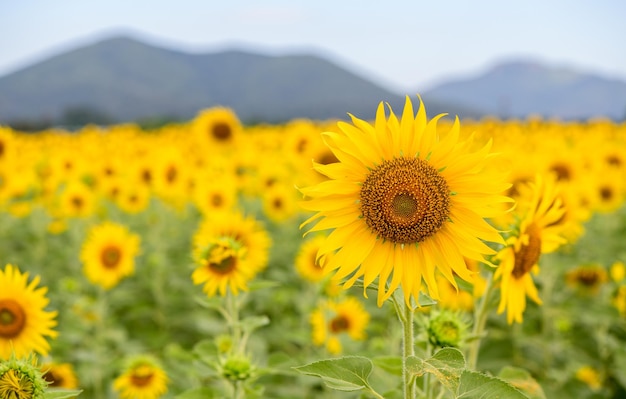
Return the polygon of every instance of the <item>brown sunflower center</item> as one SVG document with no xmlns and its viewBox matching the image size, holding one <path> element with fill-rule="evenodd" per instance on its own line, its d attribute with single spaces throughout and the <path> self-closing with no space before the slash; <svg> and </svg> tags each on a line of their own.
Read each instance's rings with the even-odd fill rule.
<svg viewBox="0 0 626 399">
<path fill-rule="evenodd" d="M 527 230 L 528 238 L 528 243 L 521 245 L 519 251 L 516 251 L 515 256 L 514 266 L 512 274 L 516 279 L 519 279 L 529 272 L 535 264 L 537 264 L 541 254 L 541 237 L 539 228 L 534 224 L 529 226 Z"/>
<path fill-rule="evenodd" d="M 77 209 L 81 209 L 83 206 L 83 202 L 84 204 L 83 198 L 76 196 L 74 196 L 71 198 L 71 202 L 73 206 Z"/>
<path fill-rule="evenodd" d="M 0 299 L 0 338 L 7 339 L 18 337 L 26 325 L 26 314 L 22 306 L 14 300 L 10 299 Z"/>
<path fill-rule="evenodd" d="M 363 183 L 360 193 L 361 209 L 362 215 L 368 226 L 381 238 L 399 244 L 417 243 L 436 233 L 448 218 L 450 211 L 450 192 L 446 180 L 427 161 L 417 158 L 398 158 L 386 161 L 371 171 Z"/>
<path fill-rule="evenodd" d="M 122 255 L 121 251 L 118 247 L 113 245 L 109 245 L 102 250 L 101 255 L 101 260 L 102 264 L 105 268 L 112 269 L 116 267 L 119 263 L 121 259 Z"/>
<path fill-rule="evenodd" d="M 330 323 L 329 328 L 331 332 L 337 334 L 348 330 L 350 326 L 350 321 L 346 316 L 342 315 L 339 315 L 332 319 Z"/>
<path fill-rule="evenodd" d="M 176 180 L 178 173 L 178 172 L 175 166 L 173 165 L 171 165 L 167 168 L 166 173 L 166 179 L 168 183 L 172 183 Z"/>
<path fill-rule="evenodd" d="M 62 376 L 58 375 L 52 371 L 50 370 L 49 370 L 42 376 L 45 381 L 48 382 L 48 387 L 63 387 L 63 380 Z"/>
<path fill-rule="evenodd" d="M 155 374 L 151 373 L 145 374 L 140 374 L 134 373 L 130 376 L 130 380 L 133 386 L 138 387 L 143 387 L 149 385 L 152 380 Z"/>
<path fill-rule="evenodd" d="M 14 369 L 10 369 L 0 376 L 0 397 L 10 399 L 28 399 L 33 398 L 34 388 L 32 380 L 26 375 Z"/>
<path fill-rule="evenodd" d="M 216 207 L 219 207 L 223 205 L 224 201 L 224 200 L 221 194 L 216 193 L 211 195 L 211 204 Z"/>
<path fill-rule="evenodd" d="M 556 163 L 552 165 L 550 169 L 556 174 L 558 180 L 562 181 L 566 181 L 571 180 L 572 174 L 571 168 L 567 165 L 563 163 Z"/>
<path fill-rule="evenodd" d="M 613 198 L 614 194 L 613 190 L 611 187 L 607 186 L 601 186 L 599 190 L 600 195 L 601 199 L 605 201 L 609 201 Z"/>
<path fill-rule="evenodd" d="M 210 269 L 214 272 L 219 274 L 226 275 L 233 271 L 236 267 L 236 257 L 232 256 L 227 256 L 219 262 L 212 262 L 208 265 Z"/>
<path fill-rule="evenodd" d="M 577 273 L 576 278 L 580 284 L 589 287 L 593 287 L 597 285 L 601 280 L 600 273 L 596 270 L 589 269 L 587 270 L 581 270 Z"/>
<path fill-rule="evenodd" d="M 214 138 L 220 141 L 227 141 L 232 135 L 232 131 L 230 125 L 226 123 L 222 122 L 218 122 L 213 125 L 210 133 L 211 133 Z"/>
</svg>

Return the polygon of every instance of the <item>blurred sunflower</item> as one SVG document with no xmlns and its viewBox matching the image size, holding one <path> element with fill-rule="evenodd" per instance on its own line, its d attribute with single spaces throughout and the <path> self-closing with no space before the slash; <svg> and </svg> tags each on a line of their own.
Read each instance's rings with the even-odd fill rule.
<svg viewBox="0 0 626 399">
<path fill-rule="evenodd" d="M 270 236 L 260 223 L 252 217 L 248 216 L 244 216 L 241 212 L 235 211 L 231 211 L 213 215 L 203 220 L 194 235 L 193 242 L 194 248 L 209 248 L 214 245 L 216 240 L 227 239 L 231 239 L 236 245 L 237 251 L 244 251 L 246 263 L 255 274 L 266 267 L 268 261 L 270 242 L 271 244 Z"/>
<path fill-rule="evenodd" d="M 283 183 L 273 185 L 271 188 L 264 191 L 262 195 L 262 205 L 264 213 L 271 221 L 278 223 L 284 222 L 288 219 L 294 217 L 297 213 L 299 209 L 297 205 L 298 198 L 296 196 L 296 192 L 290 187 Z"/>
<path fill-rule="evenodd" d="M 20 273 L 19 269 L 9 264 L 5 266 L 4 271 L 0 269 L 0 360 L 9 358 L 13 352 L 17 358 L 23 357 L 34 351 L 45 356 L 51 348 L 46 338 L 54 338 L 59 334 L 51 329 L 57 325 L 56 319 L 57 311 L 44 311 L 45 307 L 49 304 L 49 300 L 46 296 L 47 287 L 37 287 L 40 280 L 38 275 L 28 284 L 29 273 Z"/>
<path fill-rule="evenodd" d="M 598 264 L 585 264 L 568 271 L 565 276 L 566 283 L 581 293 L 584 294 L 595 295 L 603 284 L 608 281 L 608 274 L 602 266 Z"/>
<path fill-rule="evenodd" d="M 298 274 L 306 280 L 313 282 L 318 282 L 324 279 L 324 277 L 328 275 L 329 270 L 320 265 L 317 258 L 317 254 L 325 239 L 324 235 L 317 235 L 314 237 L 302 242 L 295 259 L 295 267 Z"/>
<path fill-rule="evenodd" d="M 507 212 L 500 204 L 511 200 L 502 194 L 510 185 L 504 181 L 504 174 L 490 167 L 493 156 L 490 152 L 491 142 L 476 152 L 470 151 L 474 146 L 472 140 L 459 142 L 460 125 L 457 118 L 446 136 L 440 139 L 437 129 L 438 116 L 428 122 L 422 102 L 416 116 L 408 96 L 400 121 L 391 110 L 387 119 L 382 102 L 378 108 L 374 126 L 352 116 L 353 125 L 338 122 L 339 132 L 323 132 L 326 143 L 339 162 L 313 165 L 315 169 L 330 179 L 314 186 L 300 189 L 305 197 L 302 208 L 317 212 L 301 226 L 317 223 L 307 231 L 334 229 L 318 253 L 318 259 L 336 253 L 324 266 L 336 271 L 338 278 L 350 277 L 344 286 L 349 287 L 359 278 L 363 278 L 364 287 L 369 286 L 378 276 L 378 302 L 379 306 L 401 285 L 407 304 L 413 298 L 417 299 L 424 280 L 430 296 L 438 300 L 439 292 L 435 276 L 436 269 L 456 288 L 454 273 L 464 280 L 472 281 L 472 272 L 467 268 L 464 257 L 482 262 L 485 255 L 495 252 L 482 241 L 505 243 L 498 231 L 484 219 Z"/>
<path fill-rule="evenodd" d="M 234 145 L 238 141 L 243 129 L 238 117 L 232 109 L 224 107 L 214 107 L 200 111 L 191 123 L 191 128 L 194 135 L 199 141 L 207 144 L 211 147 L 223 148 Z"/>
<path fill-rule="evenodd" d="M 209 173 L 198 178 L 194 187 L 192 197 L 194 203 L 203 215 L 209 216 L 217 212 L 231 211 L 238 202 L 236 177 L 225 174 Z"/>
<path fill-rule="evenodd" d="M 144 355 L 135 357 L 130 359 L 127 366 L 122 375 L 116 378 L 113 383 L 114 390 L 119 393 L 120 398 L 125 399 L 156 399 L 162 397 L 167 391 L 168 378 L 165 372 L 157 360 L 151 356 Z"/>
<path fill-rule="evenodd" d="M 68 363 L 48 363 L 41 366 L 41 370 L 44 380 L 48 382 L 48 387 L 54 388 L 73 389 L 78 388 L 78 381 L 73 366 Z"/>
<path fill-rule="evenodd" d="M 255 265 L 251 264 L 247 256 L 247 251 L 240 243 L 229 237 L 216 238 L 201 246 L 197 246 L 194 252 L 194 259 L 197 267 L 192 274 L 193 283 L 197 285 L 204 284 L 203 291 L 210 297 L 214 296 L 219 289 L 220 296 L 225 296 L 228 288 L 232 294 L 237 295 L 240 290 L 247 291 L 247 282 L 251 280 L 256 273 Z"/>
<path fill-rule="evenodd" d="M 327 350 L 334 355 L 342 352 L 342 346 L 340 338 L 344 334 L 355 340 L 361 340 L 365 339 L 365 331 L 370 319 L 370 315 L 365 309 L 362 303 L 353 297 L 349 297 L 339 301 L 327 301 L 323 303 L 314 310 L 310 317 L 314 344 L 319 346 L 325 345 Z"/>
<path fill-rule="evenodd" d="M 106 289 L 110 289 L 117 284 L 121 279 L 130 275 L 134 272 L 135 262 L 134 258 L 139 253 L 140 238 L 128 230 L 125 226 L 110 222 L 105 222 L 91 228 L 81 250 L 80 258 L 83 264 L 83 270 L 89 281 Z"/>
<path fill-rule="evenodd" d="M 563 226 L 557 222 L 563 218 L 565 210 L 560 199 L 556 180 L 537 175 L 535 181 L 529 184 L 529 190 L 523 190 L 531 197 L 522 197 L 518 202 L 518 212 L 521 219 L 518 229 L 507 241 L 507 245 L 495 257 L 501 261 L 493 278 L 501 280 L 501 296 L 498 310 L 498 314 L 507 311 L 507 321 L 510 325 L 514 321 L 522 323 L 522 315 L 526 306 L 526 295 L 538 304 L 542 304 L 530 272 L 539 273 L 538 262 L 541 254 L 552 252 L 567 241 L 563 237 Z"/>
<path fill-rule="evenodd" d="M 82 218 L 90 216 L 94 213 L 96 208 L 98 199 L 95 192 L 91 188 L 81 181 L 77 180 L 73 180 L 68 183 L 63 190 L 59 197 L 59 211 L 61 216 L 66 217 L 73 217 Z"/>
</svg>

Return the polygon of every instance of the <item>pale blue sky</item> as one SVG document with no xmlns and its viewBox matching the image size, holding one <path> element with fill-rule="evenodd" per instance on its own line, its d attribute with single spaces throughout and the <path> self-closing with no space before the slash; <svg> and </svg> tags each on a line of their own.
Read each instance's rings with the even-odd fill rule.
<svg viewBox="0 0 626 399">
<path fill-rule="evenodd" d="M 293 0 L 231 0 L 227 1 L 195 0 L 92 0 L 9 0 L 0 2 L 0 76 L 55 54 L 118 32 L 132 32 L 134 36 L 153 43 L 195 52 L 217 50 L 234 46 L 274 54 L 301 52 L 316 52 L 378 83 L 395 90 L 412 92 L 425 89 L 443 79 L 478 74 L 500 60 L 527 57 L 558 66 L 569 66 L 626 80 L 626 1 L 616 0 L 573 1 L 557 0 L 496 1 L 340 0 L 297 1 Z"/>
</svg>

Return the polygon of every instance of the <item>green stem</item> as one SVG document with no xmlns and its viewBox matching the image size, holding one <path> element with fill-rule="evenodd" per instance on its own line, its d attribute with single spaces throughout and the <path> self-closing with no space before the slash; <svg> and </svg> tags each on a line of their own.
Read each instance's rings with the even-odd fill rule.
<svg viewBox="0 0 626 399">
<path fill-rule="evenodd" d="M 237 354 L 243 354 L 245 350 L 244 346 L 245 342 L 243 342 L 242 335 L 241 327 L 239 317 L 239 307 L 237 301 L 237 296 L 232 293 L 228 290 L 226 298 L 226 304 L 227 312 L 229 316 L 229 320 L 231 325 L 231 329 L 234 347 L 237 348 Z"/>
<path fill-rule="evenodd" d="M 395 304 L 398 315 L 403 327 L 403 375 L 404 399 L 415 399 L 415 382 L 413 377 L 409 372 L 406 364 L 409 357 L 415 355 L 414 344 L 414 309 L 403 299 L 400 307 L 394 299 Z"/>
<path fill-rule="evenodd" d="M 485 327 L 489 311 L 489 306 L 495 285 L 493 283 L 493 273 L 489 273 L 487 280 L 484 294 L 479 305 L 475 310 L 474 315 L 474 321 L 472 333 L 473 341 L 469 349 L 468 364 L 469 369 L 474 370 L 476 369 L 479 350 L 485 329 Z"/>
</svg>

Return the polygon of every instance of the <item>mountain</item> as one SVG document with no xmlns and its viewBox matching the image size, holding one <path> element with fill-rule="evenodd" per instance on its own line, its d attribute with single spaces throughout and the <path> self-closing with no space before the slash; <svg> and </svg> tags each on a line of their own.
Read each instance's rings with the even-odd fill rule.
<svg viewBox="0 0 626 399">
<path fill-rule="evenodd" d="M 279 122 L 299 117 L 317 119 L 346 118 L 348 112 L 365 119 L 373 117 L 379 101 L 388 101 L 393 107 L 401 107 L 405 97 L 389 91 L 322 58 L 310 55 L 271 56 L 235 50 L 203 54 L 192 54 L 152 46 L 127 37 L 116 37 L 58 55 L 37 64 L 0 78 L 0 124 L 18 120 L 46 120 L 57 121 L 65 116 L 79 114 L 97 120 L 121 122 L 157 117 L 191 119 L 201 109 L 219 105 L 233 108 L 243 121 Z M 432 112 L 455 112 L 433 103 Z M 461 107 L 457 107 L 459 115 L 467 111 Z"/>
<path fill-rule="evenodd" d="M 454 79 L 434 87 L 422 94 L 426 102 L 430 99 L 448 103 L 469 105 L 488 114 L 503 117 L 525 117 L 532 114 L 569 120 L 574 119 L 585 119 L 602 116 L 618 120 L 626 119 L 626 82 L 588 73 L 583 73 L 568 68 L 552 67 L 529 61 L 512 61 L 499 64 L 481 75 L 465 79 Z"/>
</svg>

